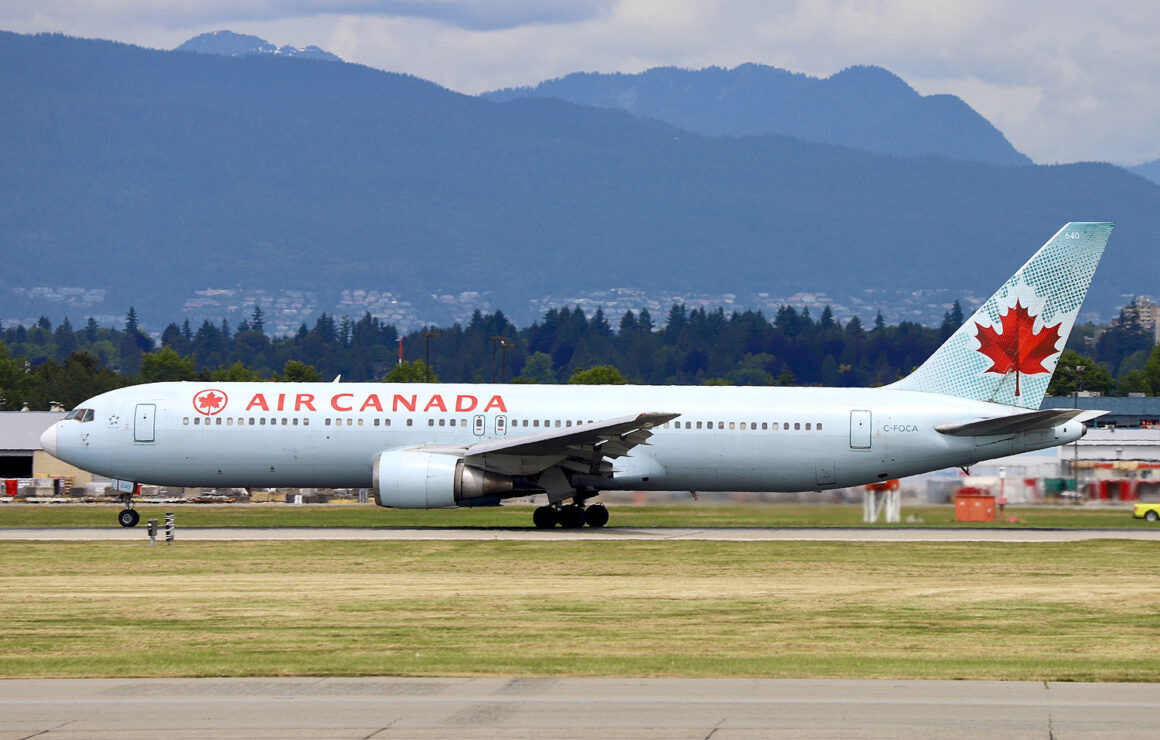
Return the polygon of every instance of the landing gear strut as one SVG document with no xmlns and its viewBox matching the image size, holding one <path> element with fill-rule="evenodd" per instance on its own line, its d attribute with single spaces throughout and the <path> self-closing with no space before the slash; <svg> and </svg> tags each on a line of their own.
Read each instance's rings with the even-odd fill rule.
<svg viewBox="0 0 1160 740">
<path fill-rule="evenodd" d="M 140 515 L 133 509 L 132 494 L 122 493 L 119 498 L 121 502 L 125 505 L 124 509 L 118 513 L 118 523 L 123 527 L 130 528 L 134 527 L 139 523 Z"/>
<path fill-rule="evenodd" d="M 595 504 L 587 507 L 576 503 L 560 506 L 540 506 L 533 513 L 533 523 L 538 528 L 544 529 L 553 528 L 558 524 L 563 528 L 569 529 L 582 528 L 586 523 L 589 527 L 598 528 L 605 526 L 609 519 L 609 512 L 603 504 Z"/>
</svg>

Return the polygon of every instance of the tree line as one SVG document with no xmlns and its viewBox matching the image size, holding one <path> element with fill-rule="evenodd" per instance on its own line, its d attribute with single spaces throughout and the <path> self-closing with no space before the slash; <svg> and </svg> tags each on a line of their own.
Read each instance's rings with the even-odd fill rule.
<svg viewBox="0 0 1160 740">
<path fill-rule="evenodd" d="M 137 312 L 131 307 L 122 327 L 101 327 L 92 317 L 78 330 L 66 319 L 56 326 L 43 316 L 34 326 L 0 327 L 0 403 L 5 408 L 47 409 L 53 401 L 67 407 L 106 390 L 130 384 L 174 380 L 234 381 L 281 380 L 411 381 L 560 383 L 569 382 L 624 382 L 650 384 L 811 385 L 862 387 L 892 383 L 920 364 L 964 322 L 957 301 L 936 328 L 907 321 L 888 326 L 879 313 L 868 328 L 857 316 L 842 324 L 827 305 L 815 320 L 808 308 L 781 307 L 770 320 L 759 311 L 730 312 L 676 304 L 660 323 L 645 309 L 625 313 L 614 328 L 599 308 L 589 317 L 581 307 L 551 309 L 529 327 L 518 328 L 500 311 L 486 314 L 476 311 L 465 325 L 429 327 L 403 334 L 368 313 L 357 319 L 321 314 L 310 328 L 304 323 L 292 336 L 267 336 L 260 306 L 236 326 L 206 320 L 194 329 L 188 320 L 168 324 L 157 342 L 141 330 Z M 1160 350 L 1131 316 L 1101 330 L 1089 324 L 1075 329 L 1048 391 L 1057 396 L 1082 391 L 1160 394 Z"/>
</svg>

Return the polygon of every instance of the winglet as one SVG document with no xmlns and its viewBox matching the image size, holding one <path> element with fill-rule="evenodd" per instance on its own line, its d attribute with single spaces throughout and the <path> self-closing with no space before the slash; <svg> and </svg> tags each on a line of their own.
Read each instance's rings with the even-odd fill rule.
<svg viewBox="0 0 1160 740">
<path fill-rule="evenodd" d="M 1071 222 L 1064 226 L 917 370 L 889 387 L 900 389 L 930 392 L 974 400 L 989 401 L 1038 410 L 1114 225 L 1106 222 Z"/>
</svg>

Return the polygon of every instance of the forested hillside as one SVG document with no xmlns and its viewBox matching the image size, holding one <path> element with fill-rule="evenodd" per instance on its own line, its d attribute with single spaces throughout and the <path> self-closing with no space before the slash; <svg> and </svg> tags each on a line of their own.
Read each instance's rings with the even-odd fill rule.
<svg viewBox="0 0 1160 740">
<path fill-rule="evenodd" d="M 1003 166 L 929 158 L 885 156 L 780 136 L 710 137 L 618 112 L 547 99 L 498 103 L 457 94 L 418 79 L 349 64 L 267 56 L 229 57 L 149 50 L 102 41 L 0 33 L 0 247 L 6 284 L 100 286 L 113 306 L 136 305 L 151 316 L 175 314 L 194 288 L 230 286 L 309 289 L 328 295 L 345 288 L 391 290 L 420 302 L 442 292 L 481 291 L 526 323 L 529 298 L 627 286 L 653 291 L 791 295 L 803 290 L 853 296 L 870 287 L 951 288 L 955 295 L 988 294 L 1069 219 L 1111 219 L 1119 222 L 1087 307 L 1110 314 L 1127 294 L 1153 291 L 1160 272 L 1154 249 L 1160 228 L 1160 188 L 1111 165 Z"/>
</svg>

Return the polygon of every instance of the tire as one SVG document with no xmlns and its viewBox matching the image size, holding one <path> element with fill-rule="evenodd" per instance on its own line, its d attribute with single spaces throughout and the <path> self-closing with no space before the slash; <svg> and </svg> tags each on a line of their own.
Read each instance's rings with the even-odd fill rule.
<svg viewBox="0 0 1160 740">
<path fill-rule="evenodd" d="M 587 508 L 585 512 L 585 518 L 588 526 L 594 528 L 600 528 L 607 524 L 609 517 L 609 513 L 606 507 L 601 504 L 595 504 Z"/>
<path fill-rule="evenodd" d="M 132 509 L 125 509 L 118 513 L 118 522 L 122 527 L 131 528 L 136 526 L 139 522 L 140 516 L 138 512 Z"/>
<path fill-rule="evenodd" d="M 558 519 L 556 510 L 550 506 L 541 506 L 534 510 L 533 515 L 533 522 L 536 528 L 544 529 L 553 528 L 557 525 Z"/>
<path fill-rule="evenodd" d="M 1153 509 L 1146 512 L 1144 517 L 1147 521 L 1151 522 L 1155 522 L 1160 520 L 1160 512 L 1158 512 L 1154 509 Z"/>
<path fill-rule="evenodd" d="M 573 504 L 562 507 L 559 512 L 559 522 L 562 527 L 568 529 L 574 529 L 583 527 L 585 520 L 585 512 L 583 507 Z"/>
</svg>

